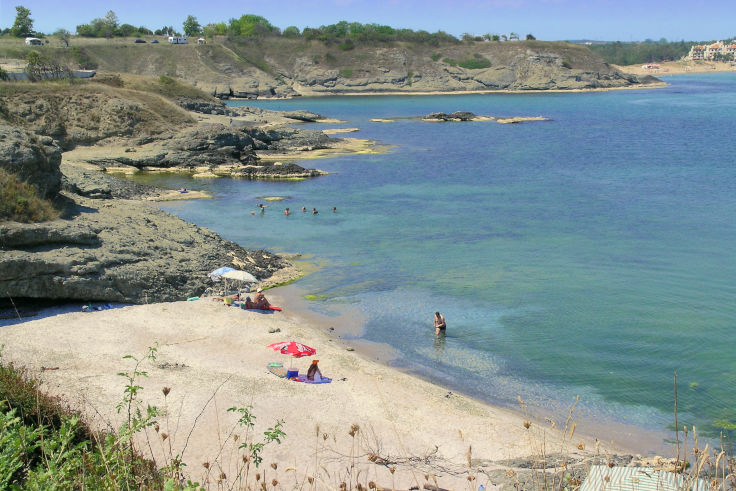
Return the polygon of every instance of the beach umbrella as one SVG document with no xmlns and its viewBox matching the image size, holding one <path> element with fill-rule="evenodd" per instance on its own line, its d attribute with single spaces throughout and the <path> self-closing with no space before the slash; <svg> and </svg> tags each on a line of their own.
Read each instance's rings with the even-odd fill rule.
<svg viewBox="0 0 736 491">
<path fill-rule="evenodd" d="M 257 278 L 253 275 L 247 272 L 238 270 L 233 270 L 222 273 L 220 277 L 239 281 L 254 283 L 258 282 Z"/>
<path fill-rule="evenodd" d="M 208 275 L 212 281 L 219 281 L 224 274 L 228 272 L 234 271 L 234 268 L 230 267 L 221 267 L 209 273 Z"/>
<path fill-rule="evenodd" d="M 311 356 L 316 354 L 316 349 L 310 347 L 298 342 L 292 341 L 287 341 L 285 342 L 279 342 L 268 345 L 268 347 L 283 354 L 291 356 L 290 367 L 293 367 L 293 358 L 300 358 L 306 356 Z"/>
<path fill-rule="evenodd" d="M 306 356 L 311 356 L 316 354 L 316 349 L 310 347 L 301 343 L 293 341 L 287 341 L 285 342 L 279 342 L 268 345 L 268 347 L 283 354 L 298 358 Z"/>
</svg>

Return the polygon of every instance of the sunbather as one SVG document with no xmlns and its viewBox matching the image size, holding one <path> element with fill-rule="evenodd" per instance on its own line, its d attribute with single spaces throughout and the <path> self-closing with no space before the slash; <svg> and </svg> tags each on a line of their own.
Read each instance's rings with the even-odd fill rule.
<svg viewBox="0 0 736 491">
<path fill-rule="evenodd" d="M 259 309 L 264 310 L 269 309 L 270 303 L 262 292 L 262 288 L 258 288 L 257 292 L 252 301 L 248 296 L 245 301 L 245 309 Z"/>
<path fill-rule="evenodd" d="M 322 375 L 320 370 L 318 366 L 318 360 L 313 360 L 307 372 L 307 380 L 309 381 L 320 382 L 322 379 Z"/>
</svg>

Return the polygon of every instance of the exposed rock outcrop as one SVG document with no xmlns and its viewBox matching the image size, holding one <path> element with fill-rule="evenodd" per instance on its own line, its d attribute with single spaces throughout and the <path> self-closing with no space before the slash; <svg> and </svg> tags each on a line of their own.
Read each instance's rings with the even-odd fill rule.
<svg viewBox="0 0 736 491">
<path fill-rule="evenodd" d="M 52 197 L 59 191 L 61 184 L 61 174 L 59 167 L 61 160 L 61 149 L 50 136 L 38 136 L 13 126 L 0 124 L 0 167 L 17 176 L 22 180 L 36 187 L 41 197 Z"/>
<path fill-rule="evenodd" d="M 29 225 L 15 224 L 0 224 L 0 291 L 4 296 L 45 299 L 142 303 L 147 302 L 180 300 L 202 294 L 209 285 L 208 272 L 225 265 L 248 271 L 260 279 L 266 278 L 287 265 L 286 261 L 266 251 L 249 251 L 220 237 L 216 233 L 194 226 L 151 206 L 124 200 L 94 200 L 73 196 L 75 216 L 70 219 Z"/>
</svg>

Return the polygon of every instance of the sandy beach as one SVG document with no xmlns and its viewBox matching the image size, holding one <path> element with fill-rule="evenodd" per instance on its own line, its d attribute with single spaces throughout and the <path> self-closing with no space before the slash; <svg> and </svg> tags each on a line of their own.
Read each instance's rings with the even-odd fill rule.
<svg viewBox="0 0 736 491">
<path fill-rule="evenodd" d="M 624 72 L 639 75 L 651 75 L 657 77 L 669 75 L 713 73 L 732 72 L 736 71 L 736 63 L 730 62 L 696 61 L 686 60 L 680 60 L 676 61 L 672 61 L 649 64 L 641 64 L 615 67 Z"/>
<path fill-rule="evenodd" d="M 273 304 L 285 307 L 283 312 L 265 313 L 224 306 L 222 302 L 208 299 L 125 307 L 88 313 L 73 312 L 2 327 L 3 360 L 27 367 L 42 380 L 42 389 L 60 396 L 82 410 L 96 425 L 118 427 L 124 419 L 114 409 L 122 397 L 125 380 L 116 374 L 132 370 L 134 362 L 122 359 L 125 355 L 144 356 L 148 347 L 158 346 L 157 359 L 140 366 L 149 376 L 138 380 L 143 387 L 141 401 L 166 410 L 160 421 L 160 433 L 167 433 L 172 455 L 182 454 L 188 475 L 212 487 L 221 472 L 234 477 L 242 456 L 236 447 L 247 437 L 230 408 L 251 406 L 256 419 L 253 442 L 261 441 L 264 430 L 283 419 L 286 436 L 281 444 L 266 445 L 260 472 L 289 489 L 313 475 L 322 489 L 337 489 L 352 468 L 354 480 L 359 468 L 362 482 L 403 489 L 429 482 L 448 489 L 468 489 L 468 475 L 475 476 L 474 489 L 481 484 L 492 490 L 488 473 L 506 468 L 500 461 L 545 453 L 564 453 L 581 457 L 616 450 L 579 434 L 562 436 L 563 420 L 554 430 L 549 423 L 533 421 L 525 428 L 526 415 L 482 403 L 381 364 L 393 355 L 379 346 L 355 345 L 341 341 L 341 334 L 357 328 L 345 319 L 293 312 L 290 305 L 299 303 L 290 286 L 267 292 Z M 316 349 L 322 374 L 333 379 L 331 384 L 311 385 L 282 379 L 267 371 L 268 362 L 279 362 L 305 372 L 312 358 L 291 359 L 266 347 L 271 343 L 296 339 Z M 170 450 L 152 429 L 138 438 L 139 447 L 162 467 Z M 164 387 L 172 389 L 166 398 L 162 392 Z M 202 464 L 209 462 L 209 473 Z"/>
</svg>

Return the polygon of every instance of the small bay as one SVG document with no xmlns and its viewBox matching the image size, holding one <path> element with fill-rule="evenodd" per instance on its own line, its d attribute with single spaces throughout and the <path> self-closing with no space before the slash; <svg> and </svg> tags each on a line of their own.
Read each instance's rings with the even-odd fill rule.
<svg viewBox="0 0 736 491">
<path fill-rule="evenodd" d="M 736 116 L 736 73 L 667 77 L 668 88 L 582 93 L 346 97 L 230 102 L 278 110 L 306 109 L 348 122 L 341 124 L 308 124 L 307 128 L 357 127 L 361 131 L 349 135 L 394 146 L 389 153 L 345 156 L 299 162 L 331 174 L 301 182 L 272 182 L 225 179 L 193 180 L 179 176 L 153 175 L 136 177 L 156 184 L 209 191 L 216 199 L 162 204 L 165 209 L 247 247 L 311 255 L 321 269 L 299 281 L 299 287 L 317 298 L 310 307 L 323 313 L 338 312 L 346 305 L 362 314 L 366 321 L 361 338 L 391 345 L 401 356 L 391 363 L 458 391 L 513 408 L 519 395 L 542 414 L 563 415 L 579 394 L 581 417 L 637 426 L 665 434 L 673 422 L 673 373 L 678 372 L 679 424 L 698 425 L 698 431 L 715 436 L 723 422 L 736 423 L 736 273 L 736 162 L 733 127 Z M 458 110 L 493 116 L 546 116 L 550 121 L 503 125 L 493 122 L 427 123 L 407 117 Z M 448 323 L 447 338 L 435 339 L 431 316 L 442 311 Z M 251 214 L 264 196 L 284 196 L 286 200 L 269 203 L 265 213 Z M 371 122 L 371 118 L 400 118 L 390 123 Z M 303 206 L 320 214 L 301 213 Z"/>
</svg>

